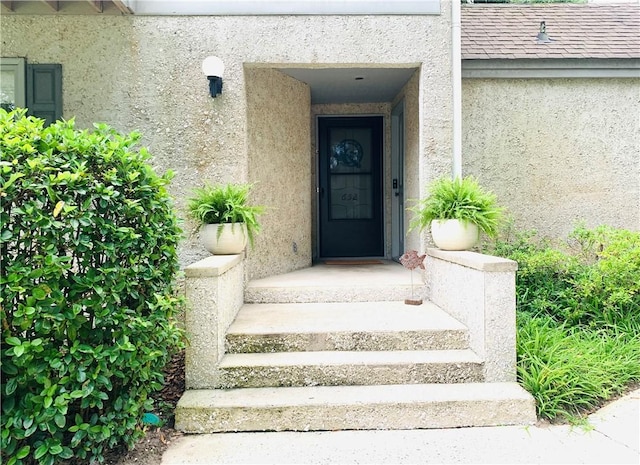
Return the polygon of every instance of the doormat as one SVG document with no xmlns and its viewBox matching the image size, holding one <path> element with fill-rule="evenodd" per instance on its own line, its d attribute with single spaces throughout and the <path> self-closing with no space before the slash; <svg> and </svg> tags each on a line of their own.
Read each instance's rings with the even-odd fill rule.
<svg viewBox="0 0 640 465">
<path fill-rule="evenodd" d="M 383 264 L 383 262 L 379 260 L 325 260 L 323 264 L 330 265 L 366 265 L 379 264 Z"/>
</svg>

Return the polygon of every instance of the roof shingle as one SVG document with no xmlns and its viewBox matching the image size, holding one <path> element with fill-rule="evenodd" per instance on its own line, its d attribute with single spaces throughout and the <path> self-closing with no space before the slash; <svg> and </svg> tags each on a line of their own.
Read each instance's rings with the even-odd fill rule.
<svg viewBox="0 0 640 465">
<path fill-rule="evenodd" d="M 640 58 L 640 4 L 633 3 L 605 4 L 587 3 L 589 4 L 545 4 L 525 5 L 507 4 L 493 5 L 483 4 L 463 5 L 461 21 L 462 59 L 544 58 Z M 546 43 L 539 43 L 537 39 L 541 21 L 545 21 L 547 34 L 551 41 Z"/>
</svg>

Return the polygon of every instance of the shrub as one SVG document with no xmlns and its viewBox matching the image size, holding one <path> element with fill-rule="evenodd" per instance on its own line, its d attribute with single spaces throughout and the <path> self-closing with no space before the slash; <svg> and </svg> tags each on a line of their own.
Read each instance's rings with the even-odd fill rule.
<svg viewBox="0 0 640 465">
<path fill-rule="evenodd" d="M 640 380 L 640 233 L 603 226 L 593 229 L 577 227 L 569 237 L 569 247 L 552 247 L 548 241 L 537 240 L 534 233 L 517 234 L 507 241 L 497 241 L 489 252 L 517 260 L 519 269 L 516 276 L 518 381 L 536 398 L 539 417 L 552 419 L 559 416 L 573 420 L 578 415 L 595 407 L 605 400 L 623 391 L 627 386 Z"/>
<path fill-rule="evenodd" d="M 557 321 L 573 326 L 577 325 L 594 327 L 613 326 L 629 318 L 640 318 L 640 232 L 617 229 L 606 226 L 601 226 L 595 229 L 577 228 L 569 235 L 569 247 L 552 247 L 548 241 L 537 241 L 532 233 L 518 235 L 508 243 L 498 241 L 489 252 L 510 258 L 518 262 L 516 289 L 518 300 L 518 311 L 549 315 Z"/>
<path fill-rule="evenodd" d="M 601 325 L 614 325 L 635 315 L 640 320 L 640 233 L 603 226 L 590 230 L 580 226 L 569 237 L 576 242 L 578 252 L 585 264 L 585 272 L 576 277 L 574 284 L 577 292 L 581 296 L 580 305 L 585 308 L 587 317 L 592 321 Z"/>
<path fill-rule="evenodd" d="M 148 164 L 150 156 L 145 149 L 134 150 L 139 134 L 122 135 L 101 123 L 92 131 L 77 130 L 73 121 L 60 121 L 44 129 L 42 120 L 24 116 L 24 109 L 9 113 L 0 109 L 0 195 L 2 200 L 0 246 L 3 263 L 0 275 L 2 332 L 2 459 L 6 465 L 31 463 L 54 464 L 71 457 L 102 462 L 104 450 L 123 444 L 130 446 L 142 436 L 141 417 L 152 406 L 149 394 L 161 388 L 163 367 L 182 342 L 182 335 L 172 320 L 181 303 L 174 291 L 174 278 L 178 268 L 176 248 L 181 232 L 166 188 L 171 175 L 158 176 Z"/>
</svg>

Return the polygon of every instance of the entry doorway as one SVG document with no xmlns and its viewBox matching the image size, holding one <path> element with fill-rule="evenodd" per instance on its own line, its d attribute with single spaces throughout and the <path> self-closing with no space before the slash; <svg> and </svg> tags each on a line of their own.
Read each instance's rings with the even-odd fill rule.
<svg viewBox="0 0 640 465">
<path fill-rule="evenodd" d="M 363 116 L 361 117 L 318 117 L 318 123 L 319 237 L 319 254 L 321 258 L 337 257 L 384 257 L 383 172 L 382 168 L 383 150 L 383 116 Z"/>
</svg>

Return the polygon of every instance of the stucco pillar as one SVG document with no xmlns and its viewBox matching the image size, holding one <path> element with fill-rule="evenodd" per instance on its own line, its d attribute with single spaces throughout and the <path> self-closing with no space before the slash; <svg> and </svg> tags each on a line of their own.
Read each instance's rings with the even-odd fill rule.
<svg viewBox="0 0 640 465">
<path fill-rule="evenodd" d="M 516 348 L 515 275 L 517 263 L 511 260 L 467 251 L 457 252 L 444 251 L 437 249 L 428 249 L 425 262 L 428 288 L 431 300 L 452 316 L 467 326 L 470 334 L 470 346 L 484 361 L 484 374 L 486 382 L 516 382 Z"/>
<path fill-rule="evenodd" d="M 244 264 L 243 255 L 221 255 L 208 257 L 185 268 L 185 290 L 187 305 L 185 323 L 188 341 L 185 356 L 185 381 L 187 389 L 204 389 L 213 387 L 213 375 L 216 367 L 224 354 L 226 331 L 235 318 L 244 301 Z"/>
</svg>

